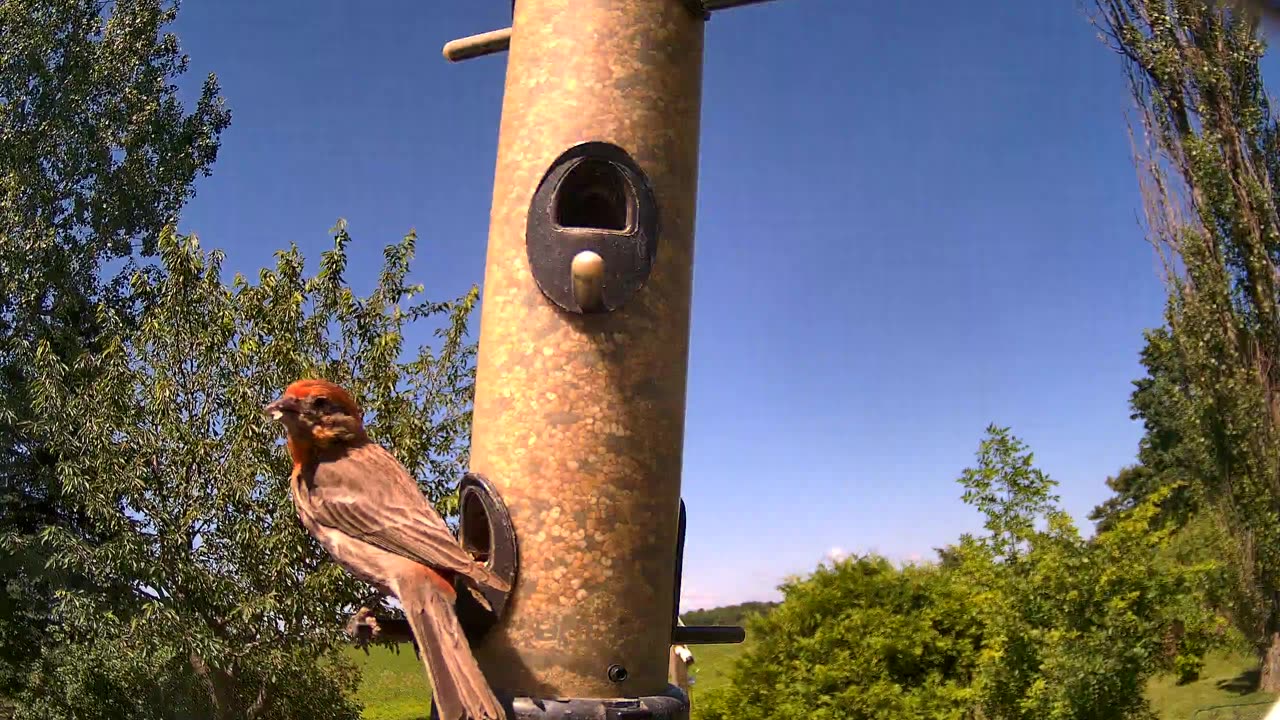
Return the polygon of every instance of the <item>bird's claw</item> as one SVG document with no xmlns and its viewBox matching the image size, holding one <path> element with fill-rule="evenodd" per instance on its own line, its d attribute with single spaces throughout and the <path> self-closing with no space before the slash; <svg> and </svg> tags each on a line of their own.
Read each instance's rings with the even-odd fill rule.
<svg viewBox="0 0 1280 720">
<path fill-rule="evenodd" d="M 373 614 L 373 610 L 367 607 L 362 607 L 347 623 L 346 632 L 353 640 L 356 646 L 366 650 L 368 645 L 379 638 L 381 631 L 377 618 Z"/>
</svg>

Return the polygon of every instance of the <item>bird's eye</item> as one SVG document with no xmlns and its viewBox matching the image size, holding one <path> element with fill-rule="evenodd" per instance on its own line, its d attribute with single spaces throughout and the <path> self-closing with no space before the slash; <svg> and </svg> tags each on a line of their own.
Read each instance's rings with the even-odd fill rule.
<svg viewBox="0 0 1280 720">
<path fill-rule="evenodd" d="M 313 399 L 313 407 L 317 410 L 324 411 L 330 409 L 330 402 L 325 396 L 320 396 Z"/>
</svg>

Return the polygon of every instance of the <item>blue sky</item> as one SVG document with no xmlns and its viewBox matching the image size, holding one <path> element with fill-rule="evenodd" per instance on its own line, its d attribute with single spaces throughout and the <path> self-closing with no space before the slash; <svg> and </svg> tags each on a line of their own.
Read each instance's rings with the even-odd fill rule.
<svg viewBox="0 0 1280 720">
<path fill-rule="evenodd" d="M 1154 256 L 1139 231 L 1140 206 L 1124 120 L 1129 104 L 1118 59 L 1099 42 L 1080 9 L 1072 2 L 885 3 L 856 0 L 782 0 L 718 14 L 708 25 L 684 490 L 690 516 L 685 575 L 685 608 L 776 597 L 775 585 L 787 574 L 811 570 L 833 547 L 911 559 L 981 526 L 961 500 L 956 477 L 970 463 L 987 423 L 1011 425 L 1058 481 L 1065 507 L 1080 519 L 1106 495 L 1105 477 L 1133 459 L 1140 430 L 1126 407 L 1144 328 L 1159 324 L 1163 297 Z M 388 0 L 373 4 L 318 0 L 187 2 L 175 29 L 191 59 L 190 85 L 215 70 L 234 115 L 212 177 L 201 181 L 181 228 L 226 251 L 228 269 L 252 273 L 293 241 L 314 264 L 337 217 L 347 217 L 355 242 L 352 281 L 369 288 L 385 245 L 415 227 L 422 238 L 415 273 L 433 298 L 456 294 L 481 281 L 506 56 L 447 64 L 439 50 L 449 39 L 508 25 L 506 0 Z"/>
</svg>

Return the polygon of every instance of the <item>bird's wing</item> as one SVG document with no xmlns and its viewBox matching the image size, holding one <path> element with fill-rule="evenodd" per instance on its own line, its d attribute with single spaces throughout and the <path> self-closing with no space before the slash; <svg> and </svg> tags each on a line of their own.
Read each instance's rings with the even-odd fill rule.
<svg viewBox="0 0 1280 720">
<path fill-rule="evenodd" d="M 463 549 L 443 521 L 426 500 L 401 464 L 389 453 L 375 443 L 368 443 L 348 451 L 339 458 L 318 463 L 314 471 L 310 499 L 315 519 L 322 524 L 387 551 L 406 557 L 433 568 L 453 570 L 496 588 L 505 585 Z"/>
</svg>

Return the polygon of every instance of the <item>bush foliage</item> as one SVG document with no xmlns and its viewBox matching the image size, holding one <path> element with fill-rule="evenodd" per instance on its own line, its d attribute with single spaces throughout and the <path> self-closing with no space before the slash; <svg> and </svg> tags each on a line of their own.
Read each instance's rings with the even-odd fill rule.
<svg viewBox="0 0 1280 720">
<path fill-rule="evenodd" d="M 795 718 L 874 720 L 905 717 L 1004 720 L 1113 720 L 1151 717 L 1143 692 L 1148 678 L 1161 671 L 1195 672 L 1206 650 L 1222 639 L 1223 620 L 1205 610 L 1204 593 L 1218 568 L 1212 563 L 1185 563 L 1169 552 L 1172 531 L 1155 526 L 1163 494 L 1157 494 L 1118 518 L 1110 531 L 1091 540 L 1083 538 L 1052 495 L 1053 481 L 1034 466 L 1031 452 L 1005 428 L 991 427 L 980 448 L 976 465 L 963 473 L 964 498 L 985 517 L 985 532 L 967 536 L 946 551 L 947 563 L 898 567 L 877 556 L 850 558 L 783 586 L 784 601 L 773 611 L 752 621 L 750 645 L 731 673 L 731 684 L 697 699 L 698 717 L 713 720 Z"/>
</svg>

